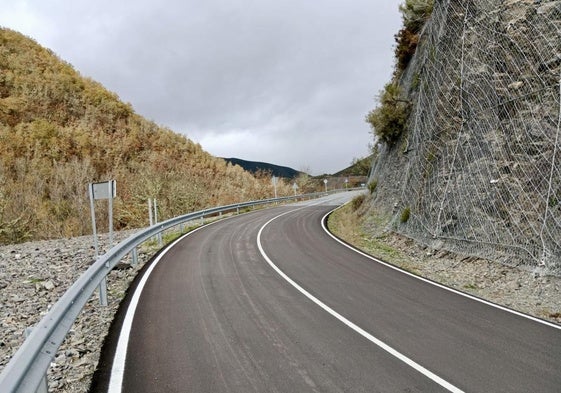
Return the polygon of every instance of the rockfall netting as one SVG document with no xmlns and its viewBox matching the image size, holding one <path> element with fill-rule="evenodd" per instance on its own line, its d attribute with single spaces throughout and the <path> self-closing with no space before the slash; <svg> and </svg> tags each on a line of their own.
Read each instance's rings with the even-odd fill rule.
<svg viewBox="0 0 561 393">
<path fill-rule="evenodd" d="M 514 0 L 436 1 L 432 16 L 422 31 L 420 44 L 411 64 L 401 78 L 401 85 L 409 87 L 412 110 L 407 134 L 393 152 L 403 156 L 397 204 L 411 213 L 407 223 L 396 223 L 396 230 L 426 243 L 441 242 L 445 247 L 468 254 L 494 259 L 510 264 L 523 264 L 553 272 L 561 271 L 561 1 Z M 379 161 L 372 177 L 380 177 L 382 170 Z"/>
</svg>

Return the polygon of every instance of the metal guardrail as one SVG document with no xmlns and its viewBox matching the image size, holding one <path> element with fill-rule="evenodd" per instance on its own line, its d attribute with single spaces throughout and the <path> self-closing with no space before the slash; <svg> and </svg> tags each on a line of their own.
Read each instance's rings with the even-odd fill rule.
<svg viewBox="0 0 561 393">
<path fill-rule="evenodd" d="M 45 378 L 47 370 L 57 351 L 77 317 L 104 277 L 108 275 L 120 260 L 144 242 L 164 231 L 184 223 L 216 214 L 233 211 L 245 208 L 285 201 L 309 199 L 346 190 L 331 190 L 333 191 L 253 201 L 212 208 L 176 217 L 159 223 L 132 235 L 109 250 L 90 266 L 73 284 L 53 306 L 50 310 L 33 329 L 31 333 L 0 374 L 0 392 L 7 393 L 23 393 L 46 391 Z"/>
</svg>

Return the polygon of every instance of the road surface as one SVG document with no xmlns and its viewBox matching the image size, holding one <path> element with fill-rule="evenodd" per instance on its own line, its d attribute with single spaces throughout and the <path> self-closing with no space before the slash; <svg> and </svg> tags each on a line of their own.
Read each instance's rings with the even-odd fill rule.
<svg viewBox="0 0 561 393">
<path fill-rule="evenodd" d="M 334 240 L 322 227 L 322 217 L 353 195 L 345 193 L 315 201 L 257 211 L 221 221 L 195 231 L 176 243 L 150 265 L 134 293 L 118 340 L 115 359 L 106 381 L 95 385 L 103 392 L 109 383 L 110 392 L 500 392 L 561 392 L 561 330 L 549 324 L 541 323 L 463 296 L 377 262 Z"/>
</svg>

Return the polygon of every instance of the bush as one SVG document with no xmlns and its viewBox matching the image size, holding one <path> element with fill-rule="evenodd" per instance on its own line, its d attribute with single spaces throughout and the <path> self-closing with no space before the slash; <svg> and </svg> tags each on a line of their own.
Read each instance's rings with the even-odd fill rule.
<svg viewBox="0 0 561 393">
<path fill-rule="evenodd" d="M 366 198 L 364 194 L 361 194 L 352 199 L 351 204 L 354 211 L 358 210 L 362 205 L 365 199 Z"/>
<path fill-rule="evenodd" d="M 404 4 L 400 5 L 399 9 L 402 14 L 404 28 L 414 33 L 418 33 L 422 28 L 432 13 L 434 4 L 434 0 L 405 0 Z"/>
<path fill-rule="evenodd" d="M 416 50 L 419 40 L 419 34 L 413 33 L 409 30 L 402 28 L 395 37 L 396 43 L 395 51 L 396 63 L 396 72 L 398 73 L 406 69 L 414 54 Z"/>
<path fill-rule="evenodd" d="M 390 145 L 397 141 L 405 128 L 406 123 L 410 113 L 410 107 L 409 102 L 401 98 L 402 91 L 398 84 L 389 82 L 385 87 L 379 97 L 380 105 L 366 115 L 366 120 L 371 126 L 373 131 L 378 138 L 384 142 Z"/>
<path fill-rule="evenodd" d="M 403 22 L 403 27 L 395 37 L 396 43 L 395 53 L 396 61 L 396 73 L 398 74 L 406 68 L 415 52 L 419 41 L 419 34 L 422 28 L 432 13 L 434 0 L 407 0 L 399 7 L 402 14 Z"/>
<path fill-rule="evenodd" d="M 376 190 L 377 186 L 377 180 L 374 180 L 369 183 L 368 184 L 368 188 L 371 194 Z"/>
</svg>

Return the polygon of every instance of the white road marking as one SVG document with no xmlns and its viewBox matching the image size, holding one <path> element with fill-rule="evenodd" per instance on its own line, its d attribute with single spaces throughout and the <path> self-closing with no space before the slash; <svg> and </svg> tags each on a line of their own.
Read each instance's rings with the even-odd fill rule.
<svg viewBox="0 0 561 393">
<path fill-rule="evenodd" d="M 165 254 L 176 244 L 183 239 L 204 227 L 200 227 L 182 236 L 166 247 L 157 257 L 146 271 L 134 292 L 133 296 L 127 310 L 120 333 L 112 366 L 110 380 L 108 389 L 108 393 L 121 393 L 124 375 L 127 352 L 129 339 L 135 312 L 143 289 L 151 273 Z M 219 222 L 236 217 L 237 216 L 226 218 L 211 223 L 206 226 Z M 305 206 L 311 206 L 325 201 L 316 202 L 314 203 L 309 203 Z"/>
<path fill-rule="evenodd" d="M 551 322 L 531 316 L 486 300 L 455 289 L 417 275 L 411 273 L 391 264 L 385 262 L 365 253 L 358 249 L 344 242 L 331 233 L 326 227 L 325 224 L 327 216 L 343 206 L 341 206 L 328 213 L 322 218 L 321 223 L 322 227 L 327 234 L 335 240 L 344 246 L 363 256 L 392 269 L 432 285 L 446 290 L 470 299 L 490 306 L 531 320 L 548 326 L 556 329 L 561 330 L 561 325 L 555 324 Z"/>
<path fill-rule="evenodd" d="M 273 262 L 264 251 L 261 241 L 261 236 L 263 231 L 270 223 L 278 218 L 295 211 L 293 210 L 281 214 L 271 219 L 260 228 L 257 238 L 257 245 L 262 255 L 267 262 L 279 275 L 310 300 L 334 317 L 356 332 L 364 337 L 382 349 L 414 369 L 421 373 L 441 386 L 451 392 L 458 393 L 463 393 L 463 391 L 425 368 L 399 352 L 344 317 L 312 295 L 288 276 L 279 268 Z"/>
<path fill-rule="evenodd" d="M 129 339 L 135 312 L 143 289 L 151 273 L 166 253 L 177 243 L 186 237 L 194 233 L 204 227 L 200 227 L 182 236 L 166 247 L 156 258 L 146 271 L 135 291 L 128 307 L 121 329 L 111 371 L 111 375 L 108 389 L 108 393 L 121 393 L 124 375 L 126 358 Z"/>
</svg>

